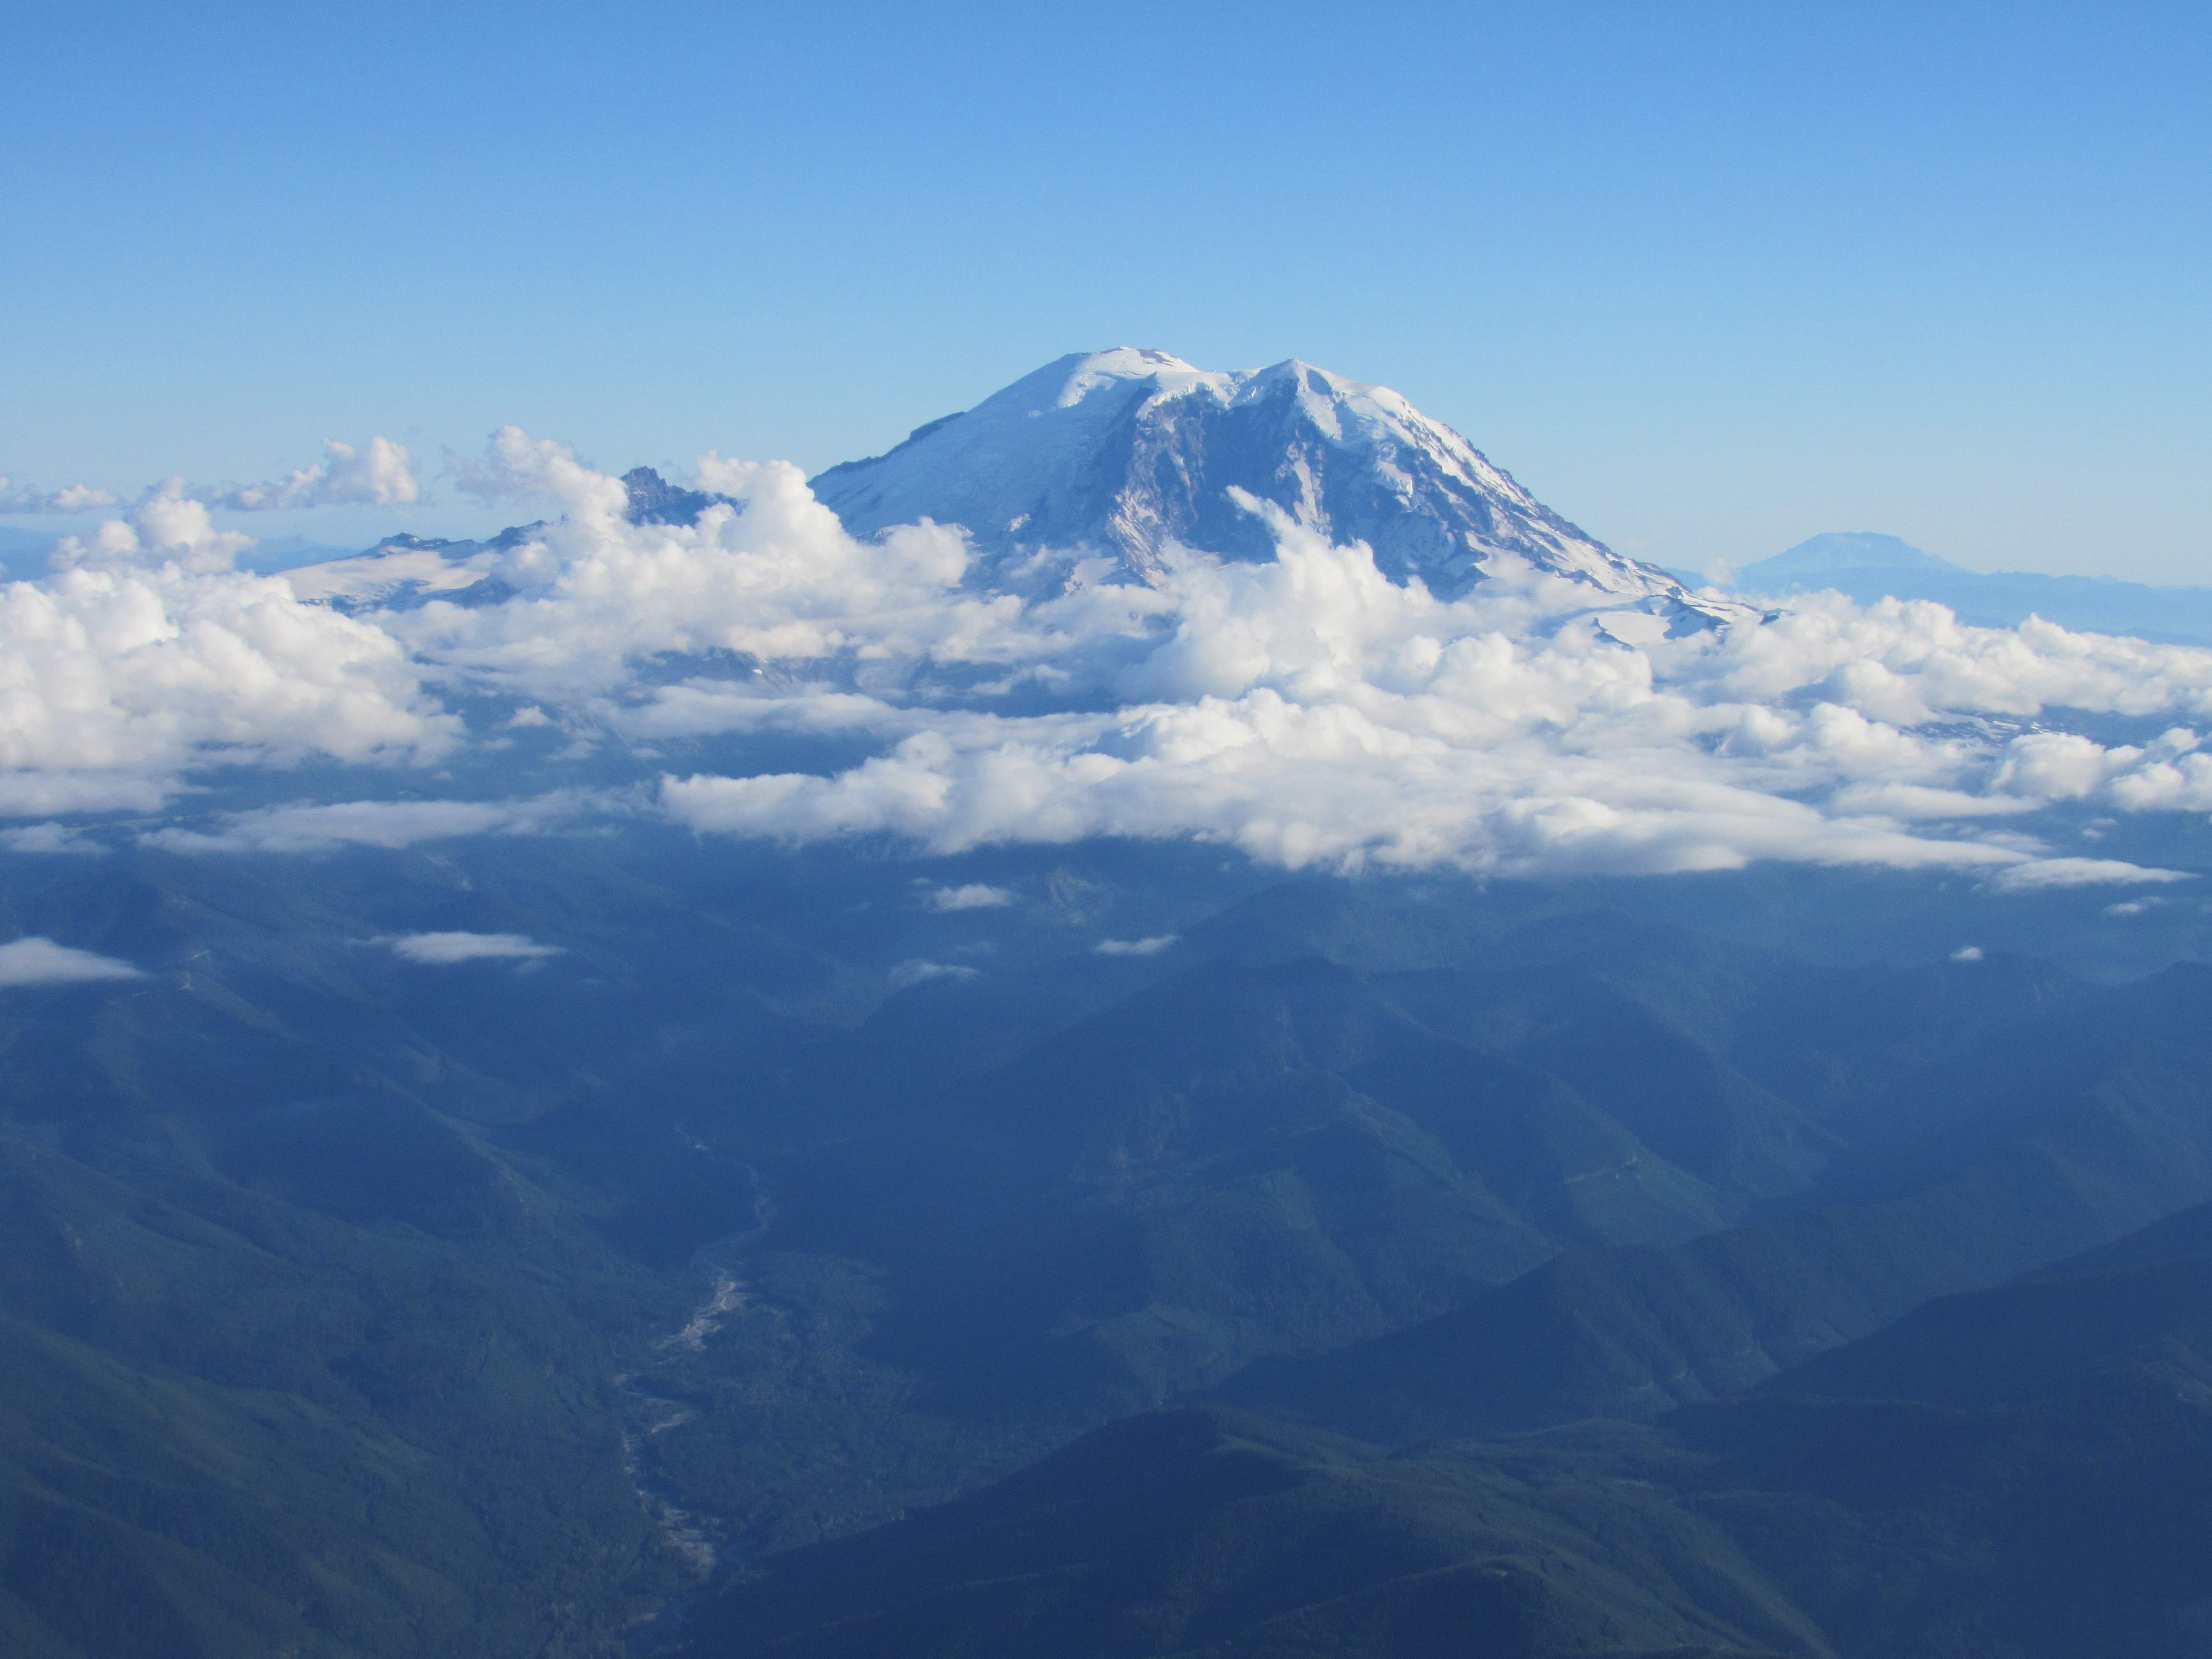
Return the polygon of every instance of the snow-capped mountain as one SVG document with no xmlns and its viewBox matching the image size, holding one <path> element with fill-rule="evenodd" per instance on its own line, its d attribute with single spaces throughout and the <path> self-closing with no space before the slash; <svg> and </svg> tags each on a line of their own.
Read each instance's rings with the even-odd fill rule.
<svg viewBox="0 0 2212 1659">
<path fill-rule="evenodd" d="M 1117 562 L 1127 579 L 1157 581 L 1170 544 L 1240 561 L 1272 558 L 1273 532 L 1238 496 L 1246 493 L 1338 543 L 1364 542 L 1391 580 L 1420 580 L 1441 596 L 1458 596 L 1509 556 L 1590 588 L 1590 611 L 1661 617 L 1668 631 L 1710 627 L 1749 611 L 1692 594 L 1668 573 L 1615 553 L 1540 502 L 1462 437 L 1388 389 L 1364 386 L 1293 360 L 1258 371 L 1206 372 L 1157 350 L 1125 348 L 1063 357 L 963 412 L 926 424 L 887 454 L 834 466 L 811 481 L 814 493 L 859 537 L 926 519 L 963 526 L 983 556 L 975 575 L 986 585 L 1012 580 L 1033 553 L 1088 550 Z M 527 525 L 483 542 L 439 542 L 396 536 L 363 556 L 291 573 L 295 592 L 349 611 L 410 607 L 437 598 L 465 604 L 494 602 L 511 591 L 494 574 L 505 554 L 539 528 Z M 721 497 L 672 485 L 642 466 L 623 477 L 633 523 L 686 523 Z"/>
<path fill-rule="evenodd" d="M 1294 360 L 1257 371 L 1206 372 L 1158 350 L 1125 348 L 1060 358 L 964 412 L 928 423 L 884 455 L 832 467 L 811 481 L 816 495 L 859 534 L 923 518 L 964 526 L 987 555 L 1085 545 L 1116 556 L 1137 576 L 1153 579 L 1170 542 L 1237 559 L 1272 557 L 1273 541 L 1263 522 L 1233 501 L 1232 489 L 1279 505 L 1301 523 L 1341 542 L 1366 541 L 1384 573 L 1399 582 L 1417 574 L 1437 592 L 1456 594 L 1480 576 L 1485 562 L 1508 553 L 1622 599 L 1681 599 L 1681 586 L 1662 571 L 1619 556 L 1543 505 L 1461 436 L 1389 389 L 1365 386 Z"/>
<path fill-rule="evenodd" d="M 283 573 L 298 599 L 353 614 L 384 610 L 412 610 L 435 599 L 471 605 L 497 603 L 514 592 L 496 573 L 503 557 L 546 527 L 542 521 L 510 528 L 485 541 L 426 538 L 404 533 L 391 536 L 360 555 L 295 568 Z"/>
</svg>

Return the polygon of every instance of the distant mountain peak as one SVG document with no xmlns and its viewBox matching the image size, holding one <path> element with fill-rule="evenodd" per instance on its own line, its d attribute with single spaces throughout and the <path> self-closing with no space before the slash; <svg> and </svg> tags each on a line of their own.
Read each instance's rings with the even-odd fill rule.
<svg viewBox="0 0 2212 1659">
<path fill-rule="evenodd" d="M 1941 603 L 1966 625 L 2014 628 L 2033 617 L 2072 629 L 2196 646 L 2212 644 L 2212 586 L 2155 586 L 2101 577 L 2057 576 L 2029 572 L 1980 573 L 1935 556 L 1893 535 L 1866 531 L 1822 534 L 1736 572 L 1731 585 L 1739 594 L 1781 596 L 1832 589 L 1863 605 L 1890 599 Z"/>
<path fill-rule="evenodd" d="M 1864 531 L 1826 532 L 1811 538 L 1773 556 L 1747 567 L 1736 578 L 1740 586 L 1756 579 L 1802 578 L 1850 570 L 1914 570 L 1924 572 L 1962 572 L 1963 568 L 1928 553 L 1893 535 Z"/>
<path fill-rule="evenodd" d="M 634 523 L 692 524 L 707 508 L 727 498 L 670 484 L 654 468 L 640 465 L 621 477 L 627 497 L 626 516 Z"/>
<path fill-rule="evenodd" d="M 1235 489 L 1282 507 L 1297 522 L 1340 542 L 1366 541 L 1383 573 L 1401 583 L 1413 575 L 1447 595 L 1463 592 L 1501 555 L 1595 586 L 1611 599 L 1683 605 L 1685 591 L 1663 571 L 1620 556 L 1542 504 L 1462 436 L 1387 388 L 1365 385 L 1293 358 L 1259 370 L 1206 371 L 1158 349 L 1121 347 L 1060 357 L 965 411 L 927 423 L 887 453 L 832 467 L 813 480 L 814 492 L 859 535 L 925 518 L 965 526 L 986 558 L 1085 545 L 1118 558 L 1133 575 L 1156 581 L 1172 543 L 1241 561 L 1272 557 L 1273 533 L 1231 498 Z"/>
</svg>

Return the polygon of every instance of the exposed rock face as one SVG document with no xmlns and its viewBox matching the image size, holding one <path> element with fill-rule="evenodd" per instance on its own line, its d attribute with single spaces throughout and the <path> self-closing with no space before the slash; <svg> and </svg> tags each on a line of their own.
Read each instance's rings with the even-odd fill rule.
<svg viewBox="0 0 2212 1659">
<path fill-rule="evenodd" d="M 627 517 L 635 523 L 691 524 L 709 507 L 727 498 L 670 484 L 653 467 L 640 465 L 622 476 L 628 499 Z"/>
</svg>

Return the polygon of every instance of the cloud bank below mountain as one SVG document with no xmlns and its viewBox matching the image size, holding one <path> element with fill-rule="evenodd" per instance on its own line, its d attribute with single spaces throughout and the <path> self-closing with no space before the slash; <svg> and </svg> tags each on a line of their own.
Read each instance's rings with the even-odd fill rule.
<svg viewBox="0 0 2212 1659">
<path fill-rule="evenodd" d="M 448 769 L 428 801 L 308 799 L 143 833 L 178 852 L 307 852 L 468 834 L 526 833 L 645 810 L 699 832 L 801 842 L 882 836 L 924 853 L 1105 836 L 1205 838 L 1285 867 L 1440 866 L 1510 875 L 1728 869 L 1759 860 L 1967 869 L 2010 888 L 2158 877 L 2054 846 L 2042 815 L 2060 803 L 2115 813 L 2212 811 L 2212 653 L 2026 625 L 1967 628 L 1939 605 L 1808 599 L 1768 618 L 1671 635 L 1662 616 L 1504 557 L 1462 599 L 1383 580 L 1364 545 L 1339 546 L 1256 501 L 1278 557 L 1242 563 L 1175 551 L 1153 586 L 1117 579 L 1083 550 L 986 566 L 958 529 L 924 523 L 856 539 L 787 465 L 703 461 L 701 483 L 728 498 L 686 526 L 630 523 L 622 483 L 510 428 L 460 475 L 479 494 L 549 499 L 557 516 L 492 553 L 475 599 L 348 616 L 229 568 L 241 543 L 176 484 L 64 550 L 55 577 L 0 589 L 0 811 L 23 817 L 156 809 L 197 776 L 319 757 L 354 766 Z M 472 766 L 538 727 L 556 728 L 528 799 L 469 799 Z M 647 755 L 642 795 L 585 792 L 562 769 L 623 749 Z M 773 737 L 783 761 L 774 769 L 744 765 L 748 742 Z M 819 768 L 794 769 L 787 756 L 822 741 Z"/>
</svg>

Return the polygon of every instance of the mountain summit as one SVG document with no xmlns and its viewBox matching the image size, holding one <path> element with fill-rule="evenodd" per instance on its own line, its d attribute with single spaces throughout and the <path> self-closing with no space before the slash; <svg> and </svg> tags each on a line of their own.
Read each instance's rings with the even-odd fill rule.
<svg viewBox="0 0 2212 1659">
<path fill-rule="evenodd" d="M 1737 583 L 1751 591 L 1786 591 L 1792 585 L 1848 573 L 1881 570 L 1954 576 L 1974 574 L 1953 562 L 1931 555 L 1895 536 L 1868 531 L 1821 533 L 1737 572 Z"/>
<path fill-rule="evenodd" d="M 1625 599 L 1680 599 L 1682 588 L 1662 570 L 1622 557 L 1544 506 L 1460 435 L 1386 388 L 1365 386 L 1294 360 L 1255 371 L 1206 372 L 1158 350 L 1125 348 L 1060 358 L 963 413 L 927 423 L 886 454 L 832 467 L 811 481 L 814 492 L 857 534 L 926 518 L 965 526 L 987 556 L 1087 544 L 1116 556 L 1137 576 L 1156 580 L 1170 542 L 1241 560 L 1273 556 L 1267 528 L 1231 496 L 1234 489 L 1281 507 L 1299 523 L 1339 541 L 1364 540 L 1392 580 L 1417 575 L 1439 593 L 1457 594 L 1480 577 L 1488 561 L 1506 554 Z"/>
<path fill-rule="evenodd" d="M 1032 554 L 1087 550 L 1113 560 L 1134 579 L 1157 583 L 1172 544 L 1241 562 L 1272 560 L 1275 536 L 1250 501 L 1270 503 L 1335 544 L 1366 543 L 1382 574 L 1400 585 L 1417 577 L 1438 596 L 1456 598 L 1510 559 L 1590 588 L 1589 610 L 1662 616 L 1671 631 L 1705 629 L 1754 614 L 1746 607 L 1692 594 L 1668 572 L 1620 556 L 1545 506 L 1453 429 L 1424 415 L 1397 392 L 1355 382 L 1294 360 L 1255 371 L 1206 371 L 1158 350 L 1123 348 L 1060 358 L 965 411 L 930 422 L 885 454 L 833 466 L 810 481 L 814 493 L 858 537 L 926 520 L 965 527 L 981 557 L 979 574 L 987 585 L 1014 576 Z M 491 603 L 512 590 L 488 580 L 501 553 L 535 532 L 525 525 L 488 542 L 434 542 L 396 536 L 364 554 L 292 574 L 295 593 L 349 611 L 408 607 L 434 598 Z M 687 524 L 723 496 L 673 484 L 642 465 L 623 476 L 632 523 Z"/>
</svg>

